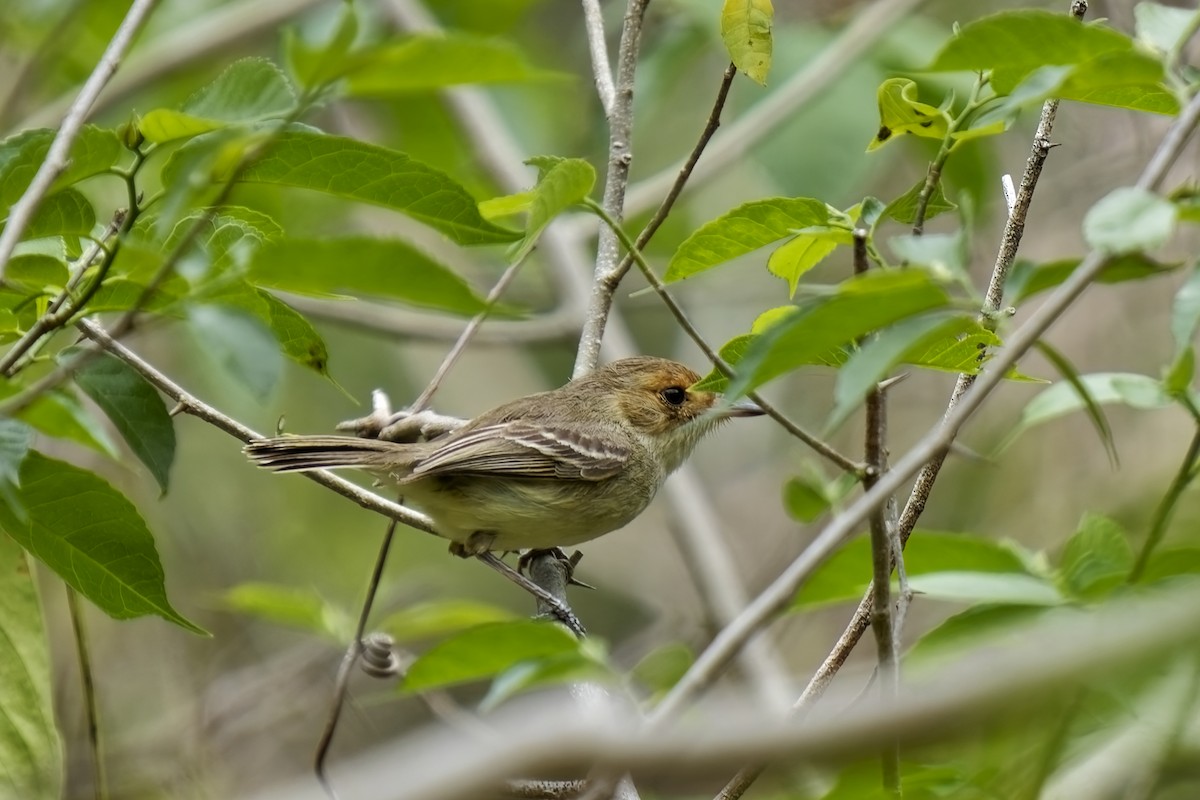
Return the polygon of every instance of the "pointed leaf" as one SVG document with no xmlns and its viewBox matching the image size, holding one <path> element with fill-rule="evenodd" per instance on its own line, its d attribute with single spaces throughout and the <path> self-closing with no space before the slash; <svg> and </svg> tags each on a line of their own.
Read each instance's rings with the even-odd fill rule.
<svg viewBox="0 0 1200 800">
<path fill-rule="evenodd" d="M 317 634 L 336 642 L 342 642 L 353 633 L 353 623 L 345 612 L 329 603 L 314 590 L 260 583 L 244 583 L 229 589 L 222 597 L 222 604 L 231 610 L 275 624 L 293 627 Z"/>
<path fill-rule="evenodd" d="M 824 202 L 810 198 L 770 198 L 744 204 L 703 225 L 682 243 L 670 261 L 664 279 L 668 283 L 690 277 L 732 259 L 793 235 L 800 229 L 828 225 L 831 210 Z"/>
<path fill-rule="evenodd" d="M 66 235 L 83 235 L 91 233 L 96 223 L 95 212 L 89 200 L 76 190 L 68 187 L 58 191 L 44 198 L 41 202 L 22 236 L 22 240 L 27 240 Z M 5 228 L 4 220 L 0 220 L 0 232 Z"/>
<path fill-rule="evenodd" d="M 0 142 L 0 208 L 7 218 L 8 209 L 21 197 L 44 160 L 57 131 L 49 129 L 35 129 L 22 132 Z M 103 172 L 118 162 L 124 152 L 115 132 L 86 124 L 81 130 L 71 149 L 70 158 L 66 168 L 52 186 L 54 191 Z"/>
<path fill-rule="evenodd" d="M 949 115 L 937 107 L 918 101 L 918 85 L 910 79 L 892 78 L 884 81 L 876 91 L 881 125 L 867 148 L 868 152 L 878 149 L 899 135 L 911 133 L 923 138 L 943 139 L 948 131 Z"/>
<path fill-rule="evenodd" d="M 591 193 L 596 177 L 594 168 L 587 162 L 581 159 L 567 159 L 556 157 L 545 156 L 529 159 L 525 163 L 539 167 L 539 178 L 533 189 L 529 204 L 529 217 L 524 238 L 514 245 L 509 255 L 510 262 L 515 263 L 523 259 L 536 243 L 545 227 L 561 212 L 581 202 Z"/>
<path fill-rule="evenodd" d="M 797 289 L 800 278 L 835 250 L 839 244 L 849 244 L 854 239 L 851 232 L 835 228 L 830 228 L 821 232 L 801 234 L 793 238 L 776 249 L 768 258 L 767 267 L 771 273 L 787 281 L 789 286 L 789 296 L 794 295 Z"/>
<path fill-rule="evenodd" d="M 1087 384 L 1083 380 L 1074 366 L 1063 354 L 1044 341 L 1038 341 L 1036 345 L 1039 350 L 1055 367 L 1067 382 L 1074 390 L 1081 401 L 1099 436 L 1114 467 L 1118 464 L 1118 457 L 1111 428 L 1101 406 L 1092 395 Z"/>
<path fill-rule="evenodd" d="M 774 11 L 771 0 L 724 0 L 721 16 L 721 35 L 731 59 L 737 69 L 759 84 L 765 86 L 772 59 L 772 37 L 771 33 Z"/>
<path fill-rule="evenodd" d="M 357 37 L 359 28 L 356 8 L 353 2 L 342 2 L 338 20 L 327 40 L 315 46 L 302 39 L 295 29 L 290 28 L 285 31 L 284 42 L 285 57 L 289 68 L 296 81 L 303 87 L 315 88 L 342 76 L 351 65 L 348 55 Z"/>
<path fill-rule="evenodd" d="M 241 282 L 234 285 L 211 297 L 211 302 L 233 308 L 251 315 L 265 326 L 272 333 L 284 355 L 293 361 L 324 376 L 328 375 L 328 351 L 324 340 L 308 320 L 285 303 L 266 291 Z"/>
<path fill-rule="evenodd" d="M 118 452 L 101 423 L 89 413 L 69 391 L 52 391 L 44 394 L 16 416 L 36 430 L 51 437 L 69 440 L 111 457 L 116 457 Z M 0 400 L 17 394 L 22 387 L 17 383 L 0 379 Z"/>
<path fill-rule="evenodd" d="M 176 439 L 172 421 L 161 395 L 138 373 L 122 361 L 104 353 L 90 359 L 75 374 L 75 382 L 105 413 L 129 446 L 134 455 L 146 466 L 164 494 L 168 490 L 169 472 L 175 452 Z"/>
<path fill-rule="evenodd" d="M 436 645 L 415 661 L 409 669 L 403 687 L 409 691 L 417 692 L 490 677 L 521 662 L 576 652 L 580 644 L 570 632 L 555 623 L 522 620 L 483 625 L 468 630 Z"/>
<path fill-rule="evenodd" d="M 582 682 L 616 684 L 620 682 L 614 671 L 595 659 L 590 657 L 581 648 L 581 652 L 570 652 L 518 663 L 497 675 L 483 700 L 479 704 L 480 713 L 489 713 L 511 698 L 535 689 L 558 684 Z"/>
<path fill-rule="evenodd" d="M 902 224 L 910 225 L 915 222 L 919 199 L 925 187 L 926 179 L 921 179 L 906 193 L 890 203 L 884 208 L 882 215 L 890 217 Z M 942 213 L 956 209 L 957 205 L 947 199 L 943 191 L 942 181 L 937 181 L 926 205 L 924 218 L 927 222 Z"/>
<path fill-rule="evenodd" d="M 1117 403 L 1140 409 L 1152 409 L 1164 407 L 1172 403 L 1160 382 L 1147 376 L 1133 373 L 1095 373 L 1079 376 L 1079 381 L 1086 389 L 1088 395 L 1096 405 Z M 1035 426 L 1064 415 L 1080 410 L 1086 406 L 1086 401 L 1069 381 L 1062 381 L 1046 389 L 1032 399 L 1026 406 L 1017 424 L 1006 439 L 1001 449 L 1022 433 Z"/>
<path fill-rule="evenodd" d="M 133 505 L 111 486 L 93 473 L 31 451 L 22 464 L 20 496 L 29 519 L 20 522 L 7 507 L 0 504 L 0 525 L 17 542 L 108 615 L 118 620 L 154 614 L 197 634 L 205 632 L 172 609 L 165 592 L 164 577 L 152 536 Z"/>
</svg>

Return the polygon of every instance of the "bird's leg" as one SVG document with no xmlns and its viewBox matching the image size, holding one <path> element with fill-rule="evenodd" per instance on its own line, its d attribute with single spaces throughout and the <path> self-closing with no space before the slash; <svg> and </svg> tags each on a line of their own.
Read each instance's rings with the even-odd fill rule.
<svg viewBox="0 0 1200 800">
<path fill-rule="evenodd" d="M 494 553 L 490 552 L 475 553 L 475 557 L 526 590 L 550 609 L 554 616 L 581 639 L 586 633 L 586 629 L 568 606 L 557 597 L 525 576 L 515 570 Z"/>
<path fill-rule="evenodd" d="M 533 559 L 544 554 L 549 554 L 565 567 L 567 578 L 567 584 L 594 590 L 596 587 L 576 579 L 575 574 L 576 567 L 583 557 L 582 551 L 576 551 L 569 556 L 559 547 L 545 549 L 537 549 L 525 551 L 518 559 L 517 570 L 523 574 L 528 573 L 530 564 Z"/>
</svg>

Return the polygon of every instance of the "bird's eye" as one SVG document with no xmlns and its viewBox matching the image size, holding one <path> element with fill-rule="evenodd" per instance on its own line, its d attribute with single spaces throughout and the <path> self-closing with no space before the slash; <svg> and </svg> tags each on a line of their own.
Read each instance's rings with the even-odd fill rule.
<svg viewBox="0 0 1200 800">
<path fill-rule="evenodd" d="M 661 398 L 668 404 L 672 406 L 680 406 L 686 401 L 687 394 L 685 389 L 677 386 L 664 389 L 660 394 Z"/>
</svg>

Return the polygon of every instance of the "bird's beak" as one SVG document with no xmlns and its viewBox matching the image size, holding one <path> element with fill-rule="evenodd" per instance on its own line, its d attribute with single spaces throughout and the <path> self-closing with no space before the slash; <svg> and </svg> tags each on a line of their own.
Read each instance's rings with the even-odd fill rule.
<svg viewBox="0 0 1200 800">
<path fill-rule="evenodd" d="M 766 413 L 758 404 L 748 399 L 742 399 L 730 404 L 719 408 L 718 414 L 723 418 L 760 416 Z"/>
</svg>

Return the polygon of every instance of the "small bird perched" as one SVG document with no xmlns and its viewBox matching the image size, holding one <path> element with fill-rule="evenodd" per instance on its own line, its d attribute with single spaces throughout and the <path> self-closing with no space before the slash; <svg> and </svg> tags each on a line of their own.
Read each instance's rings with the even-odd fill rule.
<svg viewBox="0 0 1200 800">
<path fill-rule="evenodd" d="M 618 360 L 560 388 L 517 399 L 477 416 L 461 428 L 427 442 L 401 443 L 335 435 L 283 436 L 249 443 L 243 450 L 260 467 L 283 472 L 360 467 L 398 482 L 404 497 L 426 513 L 457 555 L 570 546 L 621 528 L 645 509 L 670 473 L 680 466 L 701 438 L 728 418 L 763 414 L 761 407 L 747 401 L 722 406 L 719 394 L 691 389 L 700 376 L 681 364 L 661 358 L 639 357 Z"/>
</svg>

